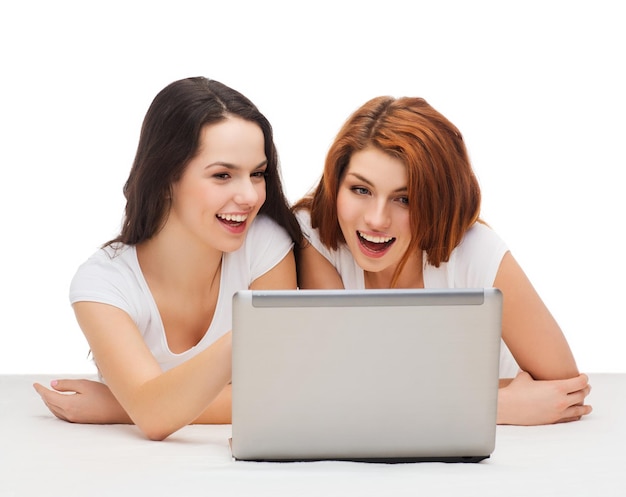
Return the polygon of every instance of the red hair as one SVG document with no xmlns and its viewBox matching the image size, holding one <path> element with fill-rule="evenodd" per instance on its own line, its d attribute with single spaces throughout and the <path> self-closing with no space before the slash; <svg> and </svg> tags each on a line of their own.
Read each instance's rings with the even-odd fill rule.
<svg viewBox="0 0 626 497">
<path fill-rule="evenodd" d="M 479 219 L 481 196 L 479 185 L 471 166 L 462 135 L 453 124 L 421 98 L 409 98 L 377 97 L 367 102 L 350 116 L 337 135 L 327 154 L 322 178 L 311 196 L 305 197 L 295 205 L 295 209 L 306 208 L 310 210 L 312 227 L 318 229 L 322 243 L 332 249 L 337 249 L 340 243 L 346 243 L 337 219 L 337 193 L 351 157 L 356 152 L 372 146 L 406 164 L 408 181 L 408 195 L 410 210 L 411 242 L 396 272 L 394 283 L 410 255 L 418 251 L 426 251 L 428 263 L 437 267 L 443 262 L 447 262 L 453 250 L 461 241 L 466 231 Z"/>
</svg>

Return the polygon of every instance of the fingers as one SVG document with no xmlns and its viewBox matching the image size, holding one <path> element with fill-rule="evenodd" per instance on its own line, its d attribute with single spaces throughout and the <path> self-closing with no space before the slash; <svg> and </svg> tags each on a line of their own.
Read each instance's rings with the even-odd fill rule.
<svg viewBox="0 0 626 497">
<path fill-rule="evenodd" d="M 560 423 L 580 420 L 584 416 L 590 414 L 592 411 L 592 406 L 584 404 L 585 399 L 591 391 L 591 386 L 588 382 L 588 376 L 583 373 L 578 376 L 568 380 L 564 380 L 566 386 L 568 407 L 563 412 L 562 418 L 558 422 Z"/>
<path fill-rule="evenodd" d="M 54 391 L 67 394 L 70 393 L 82 393 L 86 391 L 89 387 L 92 382 L 90 380 L 80 379 L 59 379 L 57 380 L 53 380 L 50 382 L 50 386 Z M 33 385 L 37 391 L 41 394 L 41 390 L 46 388 L 37 383 Z"/>
<path fill-rule="evenodd" d="M 73 392 L 77 393 L 81 392 L 83 380 L 61 379 L 59 380 L 53 380 L 51 383 L 51 387 L 55 389 L 56 391 L 69 393 Z"/>
<path fill-rule="evenodd" d="M 58 393 L 45 387 L 38 383 L 34 383 L 33 386 L 50 412 L 58 418 L 62 420 L 68 421 L 67 417 L 64 410 L 62 406 L 58 401 L 62 401 L 62 397 L 66 396 L 64 394 Z"/>
<path fill-rule="evenodd" d="M 588 407 L 588 412 L 583 412 L 582 415 L 590 414 L 591 410 L 591 406 L 584 406 L 585 398 L 591 393 L 591 385 L 588 384 L 588 378 L 586 374 L 582 374 L 577 377 L 572 379 L 573 380 L 568 386 L 566 395 L 568 404 L 571 406 Z"/>
<path fill-rule="evenodd" d="M 580 374 L 579 376 L 565 381 L 568 381 L 569 390 L 567 397 L 569 407 L 563 411 L 563 415 L 559 422 L 568 422 L 580 420 L 584 416 L 589 414 L 593 411 L 592 406 L 584 404 L 585 399 L 591 391 L 591 385 L 588 384 L 588 378 L 586 374 Z"/>
<path fill-rule="evenodd" d="M 568 392 L 573 392 L 580 391 L 584 389 L 588 386 L 588 376 L 583 373 L 575 377 L 570 379 L 562 380 L 562 384 L 566 387 Z"/>
<path fill-rule="evenodd" d="M 562 423 L 580 420 L 583 416 L 590 414 L 592 411 L 592 407 L 589 405 L 574 405 L 565 410 L 561 419 L 556 422 Z"/>
<path fill-rule="evenodd" d="M 39 383 L 34 383 L 33 386 L 36 391 L 39 395 L 43 395 L 48 389 Z"/>
<path fill-rule="evenodd" d="M 76 393 L 80 391 L 80 385 L 82 380 L 53 380 L 50 382 L 50 386 L 54 391 L 68 393 Z M 47 389 L 42 385 L 38 383 L 34 383 L 33 386 L 40 395 L 45 392 L 50 392 L 51 390 Z"/>
<path fill-rule="evenodd" d="M 568 405 L 583 405 L 585 398 L 588 396 L 591 389 L 589 385 L 581 390 L 576 391 L 568 393 L 566 397 L 566 402 L 567 400 Z"/>
</svg>

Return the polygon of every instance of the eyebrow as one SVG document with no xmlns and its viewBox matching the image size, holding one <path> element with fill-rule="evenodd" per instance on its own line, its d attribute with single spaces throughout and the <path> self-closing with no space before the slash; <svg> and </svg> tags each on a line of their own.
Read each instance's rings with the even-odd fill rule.
<svg viewBox="0 0 626 497">
<path fill-rule="evenodd" d="M 346 176 L 352 176 L 361 181 L 371 187 L 376 186 L 372 183 L 366 178 L 357 173 L 352 172 L 348 172 Z M 408 187 L 404 186 L 393 191 L 393 193 L 403 193 L 408 192 Z"/>
<path fill-rule="evenodd" d="M 212 167 L 223 167 L 230 170 L 237 170 L 243 167 L 231 163 L 218 161 L 213 163 L 212 163 L 205 166 L 205 169 L 208 169 Z M 255 170 L 263 167 L 268 164 L 268 160 L 264 160 L 252 169 Z"/>
</svg>

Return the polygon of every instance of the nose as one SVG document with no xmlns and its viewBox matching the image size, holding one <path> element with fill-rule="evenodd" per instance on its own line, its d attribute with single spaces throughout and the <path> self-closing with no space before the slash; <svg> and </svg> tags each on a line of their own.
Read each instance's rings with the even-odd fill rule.
<svg viewBox="0 0 626 497">
<path fill-rule="evenodd" d="M 237 190 L 235 194 L 234 199 L 237 204 L 241 206 L 250 207 L 255 206 L 259 199 L 259 194 L 255 186 L 250 179 L 245 179 L 240 182 L 237 186 Z"/>
<path fill-rule="evenodd" d="M 389 227 L 390 223 L 389 207 L 384 198 L 379 200 L 373 200 L 368 207 L 365 213 L 365 221 L 368 226 L 369 227 L 375 230 L 384 230 Z"/>
</svg>

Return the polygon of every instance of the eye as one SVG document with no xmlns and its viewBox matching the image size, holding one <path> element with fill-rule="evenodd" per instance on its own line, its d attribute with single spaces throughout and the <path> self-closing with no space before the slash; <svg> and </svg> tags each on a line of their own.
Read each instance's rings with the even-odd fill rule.
<svg viewBox="0 0 626 497">
<path fill-rule="evenodd" d="M 409 200 L 407 196 L 401 196 L 396 199 L 396 201 L 405 206 L 408 206 L 409 204 Z"/>
<path fill-rule="evenodd" d="M 352 188 L 351 186 L 351 191 L 358 195 L 368 195 L 370 192 L 367 188 L 359 186 L 353 186 Z"/>
<path fill-rule="evenodd" d="M 225 172 L 220 172 L 222 173 L 217 173 L 212 175 L 213 178 L 220 180 L 225 180 L 230 178 L 231 177 L 229 173 Z"/>
<path fill-rule="evenodd" d="M 251 174 L 251 177 L 259 179 L 263 179 L 267 178 L 268 175 L 266 170 L 262 170 L 260 171 L 256 171 Z"/>
</svg>

